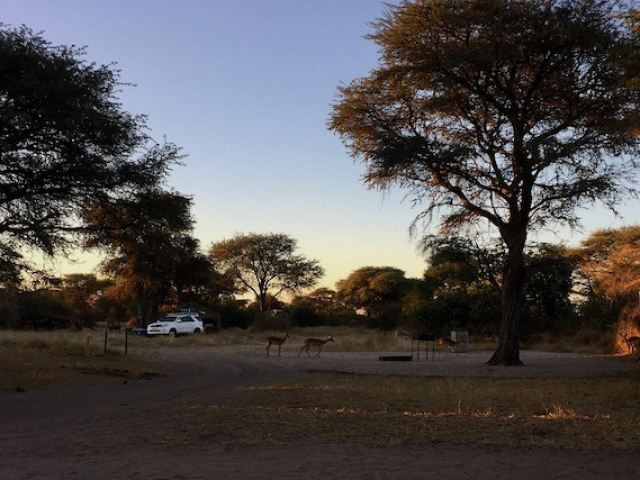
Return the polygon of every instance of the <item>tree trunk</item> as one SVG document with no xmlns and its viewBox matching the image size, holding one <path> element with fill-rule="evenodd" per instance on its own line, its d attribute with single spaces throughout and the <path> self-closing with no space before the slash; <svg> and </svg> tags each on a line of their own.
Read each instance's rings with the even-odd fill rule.
<svg viewBox="0 0 640 480">
<path fill-rule="evenodd" d="M 267 306 L 267 294 L 262 292 L 261 292 L 259 297 L 260 311 L 262 313 L 264 313 L 268 311 Z"/>
<path fill-rule="evenodd" d="M 152 323 L 153 303 L 148 297 L 143 297 L 141 298 L 137 298 L 136 302 L 138 317 L 138 327 L 142 328 L 146 327 L 149 323 Z"/>
<path fill-rule="evenodd" d="M 138 328 L 145 328 L 149 323 L 153 323 L 153 315 L 157 302 L 155 294 L 148 289 L 150 288 L 142 282 L 136 282 L 136 304 L 138 319 Z"/>
<path fill-rule="evenodd" d="M 505 268 L 501 295 L 502 309 L 502 320 L 499 335 L 499 345 L 492 357 L 487 363 L 491 365 L 506 365 L 511 366 L 522 365 L 519 355 L 519 339 L 521 319 L 521 313 L 523 302 L 526 277 L 524 258 L 524 241 L 508 242 L 509 251 Z"/>
</svg>

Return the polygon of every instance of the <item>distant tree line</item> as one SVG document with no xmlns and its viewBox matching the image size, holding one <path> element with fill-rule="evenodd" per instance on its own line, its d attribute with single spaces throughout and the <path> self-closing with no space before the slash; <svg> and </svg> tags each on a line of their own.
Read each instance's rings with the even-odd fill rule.
<svg viewBox="0 0 640 480">
<path fill-rule="evenodd" d="M 336 284 L 336 291 L 322 289 L 305 298 L 299 296 L 291 306 L 311 308 L 317 315 L 316 322 L 331 316 L 331 312 L 359 312 L 358 317 L 348 317 L 351 322 L 389 330 L 400 328 L 413 333 L 449 334 L 453 330 L 465 330 L 474 336 L 495 338 L 499 335 L 502 305 L 500 299 L 503 269 L 506 253 L 498 243 L 482 246 L 466 237 L 429 237 L 424 240 L 422 246 L 429 265 L 421 279 L 406 279 L 403 271 L 390 267 L 363 267 Z M 607 340 L 613 346 L 616 333 L 640 333 L 640 225 L 615 229 L 598 230 L 585 239 L 579 246 L 571 248 L 562 245 L 540 244 L 527 250 L 525 256 L 527 278 L 521 314 L 523 324 L 520 340 L 534 341 L 545 333 L 558 338 L 582 331 L 588 339 Z M 320 304 L 316 298 L 319 292 L 323 300 Z"/>
<path fill-rule="evenodd" d="M 355 325 L 386 330 L 402 329 L 410 332 L 446 335 L 455 330 L 464 330 L 476 337 L 494 337 L 498 336 L 501 318 L 500 285 L 505 252 L 495 245 L 481 246 L 467 238 L 431 238 L 424 239 L 423 248 L 428 265 L 421 279 L 406 278 L 402 270 L 392 267 L 362 267 L 336 283 L 336 290 L 324 287 L 309 291 L 293 289 L 288 297 L 281 299 L 282 286 L 246 297 L 247 288 L 239 288 L 234 273 L 214 255 L 220 245 L 227 247 L 228 239 L 213 245 L 208 256 L 191 249 L 176 262 L 163 262 L 162 271 L 153 270 L 148 278 L 143 276 L 145 263 L 139 268 L 132 262 L 125 268 L 117 268 L 118 275 L 72 274 L 60 279 L 41 277 L 30 284 L 4 277 L 0 291 L 0 318 L 4 327 L 49 328 L 91 326 L 99 322 L 120 324 L 139 315 L 140 296 L 146 289 L 136 284 L 148 280 L 156 297 L 151 309 L 150 320 L 163 311 L 177 308 L 181 304 L 194 302 L 221 313 L 224 327 L 279 329 L 328 325 Z M 595 231 L 576 248 L 541 243 L 526 253 L 527 282 L 522 314 L 523 322 L 522 341 L 533 341 L 542 334 L 560 337 L 586 330 L 595 338 L 640 331 L 640 226 Z M 237 235 L 234 239 L 287 239 L 287 244 L 295 244 L 287 235 L 263 235 Z M 114 256 L 104 264 L 120 264 L 121 256 Z M 318 261 L 310 261 L 313 276 L 318 273 Z M 146 259 L 155 255 L 151 247 L 142 257 Z M 258 242 L 267 250 L 272 243 Z M 184 272 L 185 265 L 192 265 L 190 272 Z"/>
</svg>

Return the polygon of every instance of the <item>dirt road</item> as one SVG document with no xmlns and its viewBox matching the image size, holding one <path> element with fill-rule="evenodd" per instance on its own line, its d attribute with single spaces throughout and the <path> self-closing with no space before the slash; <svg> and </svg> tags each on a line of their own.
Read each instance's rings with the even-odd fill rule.
<svg viewBox="0 0 640 480">
<path fill-rule="evenodd" d="M 315 370 L 414 375 L 552 376 L 587 376 L 626 371 L 639 366 L 617 358 L 523 352 L 524 367 L 486 367 L 487 352 L 474 352 L 462 355 L 437 355 L 435 360 L 416 362 L 380 362 L 376 353 L 323 353 L 321 358 L 299 358 L 294 354 L 266 358 L 262 348 L 249 348 L 246 354 L 227 354 L 211 347 L 191 350 L 171 349 L 156 352 L 155 356 L 168 365 L 169 376 L 147 380 L 112 381 L 106 384 L 78 386 L 0 395 L 0 479 L 212 479 L 329 478 L 394 479 L 428 478 L 449 479 L 469 478 L 474 479 L 640 479 L 640 454 L 565 452 L 441 445 L 377 448 L 360 445 L 310 444 L 282 447 L 245 448 L 229 446 L 213 441 L 189 445 L 166 444 L 168 426 L 161 415 L 163 408 L 194 404 L 202 400 L 221 401 L 235 389 L 294 377 Z"/>
</svg>

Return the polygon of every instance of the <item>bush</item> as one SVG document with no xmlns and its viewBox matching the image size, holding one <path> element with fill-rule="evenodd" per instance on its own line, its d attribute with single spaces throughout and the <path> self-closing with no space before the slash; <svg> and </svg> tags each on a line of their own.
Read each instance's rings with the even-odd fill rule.
<svg viewBox="0 0 640 480">
<path fill-rule="evenodd" d="M 470 305 L 470 317 L 468 325 L 468 329 L 476 335 L 487 337 L 497 335 L 499 331 L 501 322 L 502 309 L 500 296 L 496 290 L 491 288 L 486 288 L 473 291 L 470 295 L 469 301 Z"/>
<path fill-rule="evenodd" d="M 289 310 L 289 318 L 291 326 L 298 327 L 312 327 L 319 326 L 324 324 L 322 316 L 317 314 L 315 308 L 310 305 L 305 305 L 304 304 L 294 307 Z"/>
<path fill-rule="evenodd" d="M 440 296 L 424 303 L 423 306 L 415 310 L 412 314 L 412 321 L 418 328 L 419 332 L 439 335 L 452 330 L 468 330 L 470 321 L 471 313 L 470 299 L 468 294 L 464 291 L 460 290 Z"/>
<path fill-rule="evenodd" d="M 259 313 L 254 316 L 251 328 L 253 332 L 276 331 L 286 331 L 290 329 L 291 325 L 289 319 L 289 314 L 282 312 L 277 314 L 263 313 Z"/>
<path fill-rule="evenodd" d="M 390 331 L 397 328 L 402 318 L 402 306 L 400 302 L 395 302 L 393 303 L 389 303 L 377 309 L 375 315 L 372 315 L 369 319 L 368 325 L 370 328 L 379 329 L 383 331 Z"/>
<path fill-rule="evenodd" d="M 243 329 L 248 328 L 252 323 L 257 310 L 253 309 L 248 309 L 239 306 L 233 302 L 225 302 L 216 307 L 221 316 L 223 328 L 231 328 L 235 327 Z"/>
</svg>

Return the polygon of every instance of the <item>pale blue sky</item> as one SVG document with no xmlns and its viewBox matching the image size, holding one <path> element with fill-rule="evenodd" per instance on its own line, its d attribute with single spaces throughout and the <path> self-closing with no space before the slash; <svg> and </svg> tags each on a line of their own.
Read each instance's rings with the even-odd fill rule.
<svg viewBox="0 0 640 480">
<path fill-rule="evenodd" d="M 0 22 L 14 26 L 27 25 L 55 44 L 87 46 L 86 58 L 99 64 L 116 63 L 123 81 L 138 85 L 124 88 L 120 98 L 126 111 L 147 114 L 152 136 L 160 141 L 164 135 L 188 154 L 183 167 L 175 168 L 168 185 L 194 198 L 195 234 L 206 250 L 210 244 L 238 233 L 285 233 L 299 240 L 299 253 L 319 260 L 327 273 L 321 284 L 333 288 L 336 281 L 362 266 L 393 266 L 404 270 L 409 277 L 420 277 L 427 263 L 417 253 L 407 228 L 417 213 L 399 191 L 386 194 L 367 190 L 360 181 L 364 167 L 353 163 L 338 138 L 325 128 L 338 85 L 367 74 L 378 62 L 377 46 L 362 37 L 371 31 L 367 23 L 380 17 L 385 3 L 376 0 L 5 0 L 0 3 Z M 623 207 L 624 221 L 611 219 L 607 212 L 590 213 L 585 219 L 585 232 L 597 228 L 640 222 L 640 213 L 634 204 Z M 56 266 L 60 273 L 92 270 L 93 260 L 78 256 L 79 263 L 70 266 L 60 261 Z M 569 239 L 567 233 L 550 240 Z"/>
</svg>

